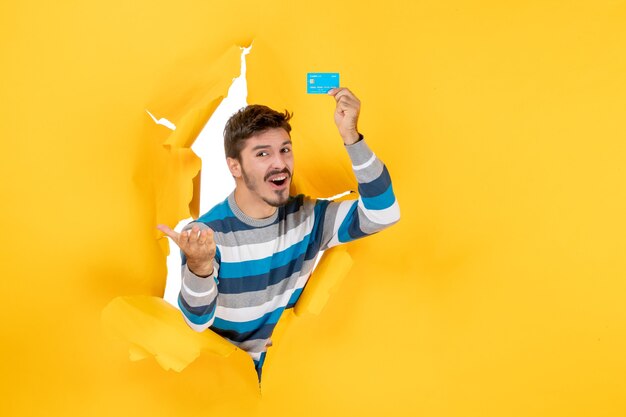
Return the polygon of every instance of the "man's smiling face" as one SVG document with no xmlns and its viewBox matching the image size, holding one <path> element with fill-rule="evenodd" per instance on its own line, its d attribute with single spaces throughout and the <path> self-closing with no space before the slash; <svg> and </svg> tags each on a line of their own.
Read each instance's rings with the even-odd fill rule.
<svg viewBox="0 0 626 417">
<path fill-rule="evenodd" d="M 234 173 L 231 165 L 231 170 L 234 176 L 242 178 L 248 195 L 255 200 L 259 200 L 272 207 L 278 207 L 285 204 L 288 200 L 290 187 L 294 164 L 291 139 L 287 131 L 282 128 L 270 128 L 247 139 L 245 145 L 241 151 L 239 161 Z M 231 161 L 229 166 L 235 162 Z"/>
</svg>

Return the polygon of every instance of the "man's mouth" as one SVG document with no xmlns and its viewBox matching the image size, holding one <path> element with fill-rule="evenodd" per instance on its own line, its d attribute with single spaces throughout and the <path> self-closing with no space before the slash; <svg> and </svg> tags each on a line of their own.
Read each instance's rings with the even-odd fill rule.
<svg viewBox="0 0 626 417">
<path fill-rule="evenodd" d="M 268 176 L 266 180 L 268 182 L 276 189 L 280 189 L 284 187 L 287 183 L 290 176 L 288 172 L 283 171 L 278 173 L 274 173 Z"/>
<path fill-rule="evenodd" d="M 274 178 L 270 180 L 272 183 L 278 186 L 282 186 L 285 182 L 287 178 L 287 176 L 282 176 L 280 177 Z"/>
</svg>

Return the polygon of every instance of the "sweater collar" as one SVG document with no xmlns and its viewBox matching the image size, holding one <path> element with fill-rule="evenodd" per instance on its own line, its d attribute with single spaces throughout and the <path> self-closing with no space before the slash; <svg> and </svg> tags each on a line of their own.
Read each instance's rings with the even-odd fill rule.
<svg viewBox="0 0 626 417">
<path fill-rule="evenodd" d="M 248 225 L 256 227 L 264 227 L 273 224 L 276 220 L 278 216 L 279 208 L 270 216 L 266 218 L 260 219 L 256 219 L 251 217 L 247 215 L 240 209 L 235 200 L 234 191 L 228 196 L 228 203 L 230 208 L 233 213 L 239 220 Z"/>
</svg>

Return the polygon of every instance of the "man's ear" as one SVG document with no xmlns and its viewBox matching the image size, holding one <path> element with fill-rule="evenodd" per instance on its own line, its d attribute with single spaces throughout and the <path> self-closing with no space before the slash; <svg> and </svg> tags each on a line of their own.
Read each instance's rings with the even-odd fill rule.
<svg viewBox="0 0 626 417">
<path fill-rule="evenodd" d="M 232 176 L 235 178 L 240 178 L 242 174 L 241 173 L 241 164 L 239 160 L 235 158 L 233 158 L 227 157 L 226 160 L 227 164 Z"/>
</svg>

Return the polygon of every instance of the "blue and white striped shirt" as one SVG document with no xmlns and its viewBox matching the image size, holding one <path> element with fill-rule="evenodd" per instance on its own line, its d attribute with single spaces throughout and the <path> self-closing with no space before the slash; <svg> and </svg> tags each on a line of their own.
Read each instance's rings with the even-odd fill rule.
<svg viewBox="0 0 626 417">
<path fill-rule="evenodd" d="M 187 227 L 197 224 L 213 229 L 216 246 L 213 277 L 200 278 L 189 271 L 183 255 L 181 290 L 178 301 L 186 321 L 196 332 L 210 328 L 250 354 L 260 377 L 266 350 L 272 333 L 283 311 L 295 305 L 313 269 L 318 253 L 322 250 L 378 232 L 399 220 L 399 207 L 394 195 L 389 174 L 383 163 L 374 154 L 363 140 L 346 147 L 358 182 L 359 199 L 337 202 L 311 199 L 302 195 L 292 197 L 270 217 L 265 219 L 253 219 L 242 212 L 237 205 L 233 194 Z"/>
</svg>

